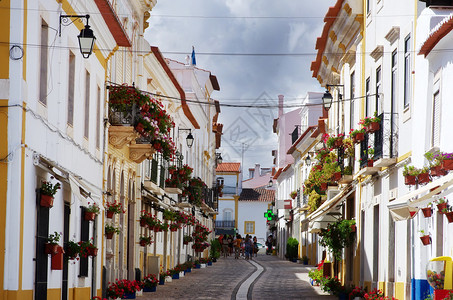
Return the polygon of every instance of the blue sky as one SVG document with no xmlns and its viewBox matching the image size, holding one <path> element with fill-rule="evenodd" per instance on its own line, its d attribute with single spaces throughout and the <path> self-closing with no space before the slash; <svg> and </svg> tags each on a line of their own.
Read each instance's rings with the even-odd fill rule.
<svg viewBox="0 0 453 300">
<path fill-rule="evenodd" d="M 221 90 L 211 96 L 222 104 L 267 105 L 276 105 L 279 93 L 285 96 L 285 105 L 296 105 L 300 103 L 300 98 L 310 91 L 324 91 L 313 77 L 309 67 L 316 54 L 315 48 L 316 38 L 320 36 L 324 24 L 323 19 L 329 6 L 336 4 L 334 0 L 320 0 L 316 1 L 292 0 L 272 1 L 268 0 L 159 0 L 152 11 L 145 37 L 151 45 L 158 46 L 164 56 L 183 62 L 194 46 L 196 54 L 197 67 L 211 71 L 217 77 Z M 255 163 L 259 163 L 264 167 L 272 167 L 271 150 L 276 149 L 277 137 L 272 132 L 272 120 L 277 117 L 277 109 L 221 107 L 220 122 L 224 124 L 221 152 L 224 161 L 244 161 L 244 170 L 253 167 Z M 257 55 L 273 53 L 286 55 Z M 244 179 L 248 177 L 248 172 L 244 172 Z M 215 53 L 218 55 L 208 55 L 202 53 Z M 170 54 L 175 51 L 182 54 Z"/>
</svg>

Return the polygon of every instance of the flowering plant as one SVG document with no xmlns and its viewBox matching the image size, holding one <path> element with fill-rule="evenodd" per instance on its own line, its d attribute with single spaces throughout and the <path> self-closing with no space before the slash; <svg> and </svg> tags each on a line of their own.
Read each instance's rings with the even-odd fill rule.
<svg viewBox="0 0 453 300">
<path fill-rule="evenodd" d="M 351 129 L 349 133 L 350 137 L 353 138 L 359 133 L 365 133 L 365 129 L 361 128 L 362 129 Z"/>
<path fill-rule="evenodd" d="M 148 245 L 152 244 L 152 237 L 148 236 L 141 236 L 139 237 L 140 243 L 145 243 L 143 244 Z"/>
<path fill-rule="evenodd" d="M 92 204 L 88 203 L 89 205 L 86 209 L 87 212 L 98 214 L 100 211 L 100 210 L 99 206 L 95 203 Z"/>
<path fill-rule="evenodd" d="M 342 133 L 337 136 L 333 135 L 331 136 L 328 134 L 324 134 L 323 136 L 323 140 L 326 144 L 328 148 L 334 148 L 339 146 L 342 145 L 342 141 L 344 137 L 344 134 Z"/>
<path fill-rule="evenodd" d="M 79 255 L 80 251 L 80 244 L 73 241 L 68 241 L 67 245 L 66 246 L 65 253 L 68 257 L 68 259 L 73 259 L 77 258 L 78 260 L 77 256 Z"/>
<path fill-rule="evenodd" d="M 113 213 L 118 214 L 122 212 L 125 213 L 125 210 L 123 210 L 122 205 L 121 203 L 113 202 L 114 203 L 108 202 L 107 202 L 106 206 L 106 210 Z"/>
<path fill-rule="evenodd" d="M 355 220 L 340 220 L 334 223 L 329 223 L 325 229 L 321 229 L 320 236 L 321 237 L 319 243 L 323 246 L 329 249 L 337 260 L 342 260 L 342 249 L 351 245 L 354 240 L 354 235 L 352 231 L 351 225 L 355 225 Z"/>
<path fill-rule="evenodd" d="M 167 276 L 171 276 L 170 271 L 166 270 L 161 270 L 159 274 L 160 278 L 163 278 Z"/>
<path fill-rule="evenodd" d="M 384 298 L 384 295 L 381 290 L 375 289 L 369 293 L 365 293 L 364 295 L 365 299 L 389 299 L 386 297 Z"/>
<path fill-rule="evenodd" d="M 322 279 L 322 275 L 323 273 L 322 269 L 312 269 L 314 270 L 310 270 L 308 274 L 309 278 L 311 278 L 316 284 L 320 284 Z"/>
<path fill-rule="evenodd" d="M 192 178 L 189 180 L 189 184 L 188 186 L 184 188 L 182 195 L 184 197 L 188 197 L 188 202 L 197 206 L 201 206 L 202 201 L 203 197 L 203 190 L 206 186 L 206 184 L 199 178 Z"/>
<path fill-rule="evenodd" d="M 192 168 L 187 165 L 183 165 L 183 166 L 179 168 L 176 166 L 170 166 L 168 169 L 170 177 L 165 180 L 165 185 L 168 187 L 178 187 L 185 186 L 189 180 L 191 175 L 193 171 L 193 168 Z"/>
<path fill-rule="evenodd" d="M 290 197 L 293 199 L 295 199 L 297 196 L 297 191 L 293 191 L 290 193 Z"/>
<path fill-rule="evenodd" d="M 111 298 L 123 298 L 124 294 L 131 294 L 141 289 L 139 284 L 136 280 L 132 281 L 125 279 L 121 280 L 118 280 L 114 283 L 109 282 L 109 286 L 107 290 L 107 296 Z"/>
<path fill-rule="evenodd" d="M 108 233 L 114 232 L 112 233 L 118 233 L 116 234 L 120 233 L 120 229 L 115 227 L 108 224 L 106 224 L 105 227 L 105 231 L 106 235 Z"/>
<path fill-rule="evenodd" d="M 89 256 L 92 252 L 94 250 L 98 248 L 92 243 L 93 238 L 92 237 L 90 241 L 81 241 L 78 243 L 80 247 L 80 251 L 79 252 L 80 256 L 85 257 Z"/>
<path fill-rule="evenodd" d="M 375 111 L 373 115 L 373 117 L 367 117 L 361 120 L 360 120 L 358 124 L 363 126 L 363 127 L 367 126 L 371 123 L 377 122 L 378 123 L 382 120 L 377 116 L 377 112 Z"/>
<path fill-rule="evenodd" d="M 53 244 L 57 245 L 60 239 L 61 235 L 62 234 L 55 231 L 53 234 L 49 234 L 48 239 L 47 237 L 47 241 L 49 244 Z"/>
<path fill-rule="evenodd" d="M 356 288 L 355 286 L 349 295 L 349 298 L 352 299 L 356 297 L 358 297 L 363 298 L 366 292 L 362 287 L 360 287 L 356 286 Z"/>
<path fill-rule="evenodd" d="M 149 288 L 157 286 L 157 285 L 159 282 L 159 280 L 155 277 L 157 276 L 153 274 L 149 274 L 145 276 L 143 280 L 143 286 Z"/>
<path fill-rule="evenodd" d="M 43 181 L 40 189 L 41 193 L 41 194 L 46 195 L 53 197 L 56 194 L 57 190 L 61 188 L 61 187 L 60 183 L 52 184 L 51 182 L 47 181 Z M 51 177 L 52 179 L 54 178 L 52 177 Z"/>
<path fill-rule="evenodd" d="M 449 153 L 441 152 L 438 154 L 434 155 L 434 159 L 439 160 L 437 161 L 449 160 L 453 160 L 453 153 Z"/>
<path fill-rule="evenodd" d="M 336 295 L 337 295 L 340 289 L 341 285 L 341 283 L 337 276 L 333 277 L 322 277 L 320 285 L 321 285 L 321 289 L 325 292 L 330 292 Z"/>
</svg>

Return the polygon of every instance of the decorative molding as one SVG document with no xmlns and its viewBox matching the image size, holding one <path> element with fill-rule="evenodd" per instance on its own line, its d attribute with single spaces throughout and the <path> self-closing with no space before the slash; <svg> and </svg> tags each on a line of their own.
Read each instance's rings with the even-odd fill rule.
<svg viewBox="0 0 453 300">
<path fill-rule="evenodd" d="M 370 54 L 371 57 L 376 61 L 381 57 L 382 57 L 384 51 L 384 47 L 382 45 L 378 45 Z"/>
<path fill-rule="evenodd" d="M 385 37 L 386 40 L 390 42 L 390 44 L 392 44 L 398 39 L 399 39 L 400 34 L 400 30 L 399 26 L 393 26 L 390 30 Z"/>
<path fill-rule="evenodd" d="M 120 149 L 124 147 L 125 145 L 130 143 L 140 136 L 139 135 L 134 129 L 134 127 L 130 126 L 110 126 L 109 129 L 109 143 L 115 147 L 115 148 Z"/>
<path fill-rule="evenodd" d="M 144 159 L 151 158 L 152 156 L 156 151 L 150 144 L 132 144 L 128 147 L 130 148 L 129 158 L 133 161 L 137 163 L 141 163 Z"/>
</svg>

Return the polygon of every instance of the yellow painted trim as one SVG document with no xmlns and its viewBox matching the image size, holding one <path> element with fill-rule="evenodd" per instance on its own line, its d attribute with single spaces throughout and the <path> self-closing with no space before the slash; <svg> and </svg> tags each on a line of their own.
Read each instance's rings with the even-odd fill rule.
<svg viewBox="0 0 453 300">
<path fill-rule="evenodd" d="M 371 287 L 372 286 L 370 281 L 364 281 L 364 287 L 367 291 L 371 291 L 372 290 Z"/>
<path fill-rule="evenodd" d="M 244 221 L 244 234 L 255 234 L 255 221 Z M 246 231 L 247 225 L 248 224 L 253 224 L 253 231 L 251 232 Z"/>
<path fill-rule="evenodd" d="M 405 299 L 405 283 L 403 282 L 396 282 L 395 285 L 395 298 L 398 299 Z"/>
<path fill-rule="evenodd" d="M 410 151 L 397 158 L 397 163 L 398 163 L 404 160 L 412 155 L 412 151 Z"/>
<path fill-rule="evenodd" d="M 350 7 L 348 3 L 345 3 L 343 7 L 343 9 L 350 17 L 352 13 L 352 8 Z"/>
<path fill-rule="evenodd" d="M 9 31 L 10 25 L 10 0 L 6 0 L 4 1 L 0 1 L 0 27 L 5 29 L 1 31 L 0 38 L 1 42 L 2 40 L 2 44 L 0 47 L 0 64 L 3 68 L 0 68 L 0 79 L 9 79 L 9 56 L 10 34 L 10 29 Z"/>
<path fill-rule="evenodd" d="M 50 300 L 57 300 L 61 299 L 61 289 L 48 289 L 47 292 L 47 299 Z"/>
<path fill-rule="evenodd" d="M 386 286 L 385 282 L 383 282 L 379 281 L 378 284 L 378 289 L 381 290 L 385 295 L 386 293 Z"/>
<path fill-rule="evenodd" d="M 91 299 L 90 290 L 92 289 L 89 287 L 83 287 L 79 288 L 73 288 L 72 291 L 72 299 L 75 300 L 84 300 Z M 69 297 L 69 299 L 71 299 L 70 295 L 68 295 Z M 56 298 L 59 299 L 61 298 Z M 70 290 L 71 292 L 71 289 Z"/>
<path fill-rule="evenodd" d="M 329 63 L 329 62 L 326 56 L 323 56 L 322 59 L 323 63 L 327 66 Z"/>
<path fill-rule="evenodd" d="M 339 43 L 338 48 L 342 50 L 344 54 L 346 51 L 346 47 L 343 43 Z"/>
<path fill-rule="evenodd" d="M 13 290 L 6 290 L 4 294 L 3 293 L 4 298 L 1 299 L 14 300 L 33 300 L 33 290 L 25 290 L 21 291 Z"/>
<path fill-rule="evenodd" d="M 334 31 L 332 30 L 331 32 L 330 30 L 329 37 L 332 41 L 334 43 L 336 42 L 337 38 L 337 37 Z"/>
</svg>

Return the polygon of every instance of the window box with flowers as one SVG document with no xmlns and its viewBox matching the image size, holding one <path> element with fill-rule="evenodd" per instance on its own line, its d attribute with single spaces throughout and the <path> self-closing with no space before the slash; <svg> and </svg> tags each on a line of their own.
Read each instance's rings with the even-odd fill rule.
<svg viewBox="0 0 453 300">
<path fill-rule="evenodd" d="M 148 245 L 151 245 L 152 243 L 152 237 L 148 236 L 140 236 L 139 239 L 140 246 L 144 247 Z"/>
<path fill-rule="evenodd" d="M 97 214 L 99 214 L 100 210 L 99 206 L 95 203 L 92 204 L 88 203 L 89 205 L 90 206 L 86 207 L 85 212 L 84 219 L 88 221 L 94 221 L 96 217 Z"/>
<path fill-rule="evenodd" d="M 440 198 L 435 201 L 433 202 L 435 202 L 437 206 L 438 212 L 442 214 L 444 209 L 446 209 L 448 204 L 445 197 L 441 197 L 443 198 Z"/>
<path fill-rule="evenodd" d="M 403 171 L 403 175 L 405 178 L 405 184 L 408 185 L 415 185 L 417 176 L 419 173 L 419 169 L 418 169 L 413 166 L 411 166 L 405 165 Z"/>
<path fill-rule="evenodd" d="M 108 224 L 106 224 L 105 227 L 105 234 L 107 239 L 112 239 L 114 234 L 118 234 L 120 233 L 120 229 L 115 227 Z"/>
<path fill-rule="evenodd" d="M 45 245 L 45 253 L 48 254 L 54 255 L 55 254 L 58 252 L 58 244 L 62 234 L 55 231 L 53 234 L 49 234 L 48 239 L 47 237 L 47 242 Z"/>
<path fill-rule="evenodd" d="M 442 166 L 441 167 L 441 162 L 433 152 L 427 151 L 424 155 L 428 162 L 429 163 L 430 175 L 433 177 L 443 176 L 447 174 L 449 172 L 445 170 L 444 170 Z"/>
<path fill-rule="evenodd" d="M 94 256 L 93 257 L 97 256 L 98 250 L 98 248 L 92 243 L 93 239 L 92 237 L 89 241 L 80 241 L 79 243 L 80 249 L 79 255 L 82 257 Z"/>
<path fill-rule="evenodd" d="M 377 116 L 377 112 L 374 112 L 374 113 L 373 117 L 367 117 L 359 121 L 359 125 L 362 125 L 366 132 L 369 133 L 373 133 L 379 130 L 380 128 L 380 123 L 381 119 Z"/>
<path fill-rule="evenodd" d="M 124 211 L 121 203 L 113 202 L 114 203 L 108 202 L 107 202 L 106 206 L 107 218 L 108 218 L 112 219 L 114 214 L 125 213 L 125 209 Z"/>
<path fill-rule="evenodd" d="M 327 147 L 327 148 L 331 149 L 338 148 L 342 147 L 343 143 L 344 134 L 339 134 L 338 136 L 326 134 L 323 135 L 323 140 Z"/>
<path fill-rule="evenodd" d="M 359 143 L 365 139 L 365 129 L 363 128 L 359 129 L 351 129 L 349 134 L 353 142 L 353 143 L 357 144 Z"/>
<path fill-rule="evenodd" d="M 51 182 L 47 181 L 43 181 L 41 186 L 40 189 L 40 205 L 44 207 L 49 207 L 49 208 L 53 207 L 53 204 L 54 196 L 56 193 L 61 187 L 60 183 L 52 184 Z M 51 177 L 52 180 L 55 177 Z"/>
<path fill-rule="evenodd" d="M 441 152 L 441 153 L 434 155 L 434 158 L 439 161 L 440 161 L 441 167 L 445 170 L 453 170 L 453 153 L 449 153 Z"/>
<path fill-rule="evenodd" d="M 442 209 L 442 213 L 446 216 L 449 223 L 452 223 L 453 221 L 453 214 L 452 207 L 449 205 L 447 205 L 447 207 Z"/>
<path fill-rule="evenodd" d="M 418 184 L 425 184 L 430 182 L 431 180 L 429 172 L 429 168 L 428 167 L 424 167 L 419 170 L 419 174 L 417 176 L 417 180 Z"/>
</svg>

